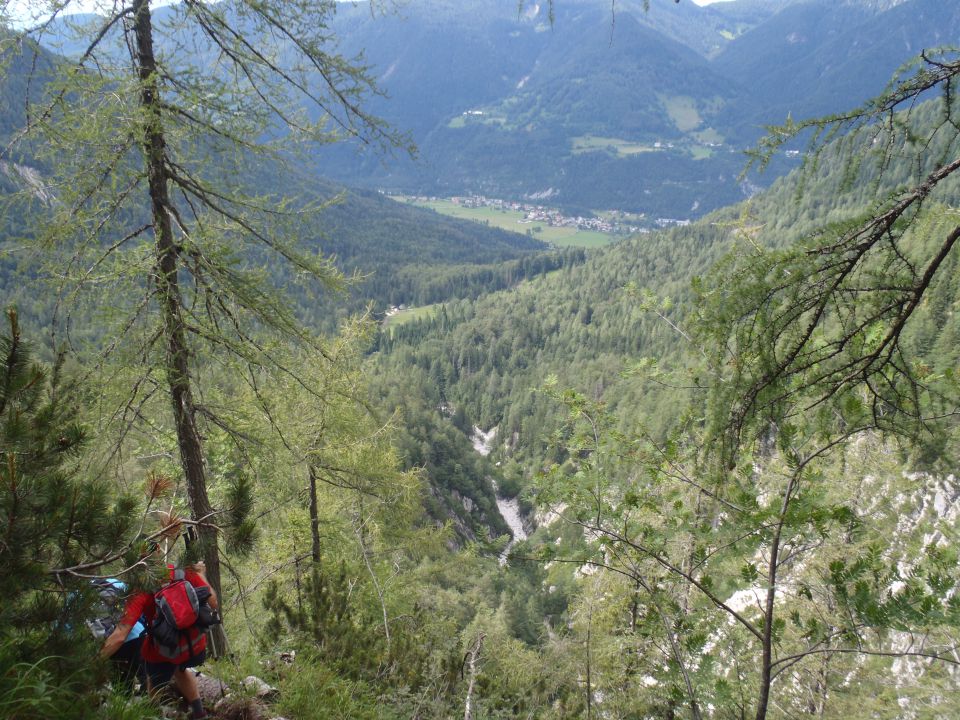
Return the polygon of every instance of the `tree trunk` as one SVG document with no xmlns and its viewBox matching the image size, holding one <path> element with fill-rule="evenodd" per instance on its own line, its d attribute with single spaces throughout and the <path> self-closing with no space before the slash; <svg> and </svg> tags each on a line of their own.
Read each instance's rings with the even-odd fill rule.
<svg viewBox="0 0 960 720">
<path fill-rule="evenodd" d="M 468 651 L 465 660 L 469 667 L 469 678 L 467 692 L 465 701 L 464 720 L 473 720 L 474 716 L 473 707 L 473 696 L 478 668 L 479 656 L 481 652 L 485 637 L 485 633 L 480 633 L 472 647 Z"/>
<path fill-rule="evenodd" d="M 768 583 L 770 583 L 767 593 L 764 611 L 764 623 L 762 635 L 762 656 L 761 675 L 756 720 L 765 720 L 769 703 L 770 690 L 772 679 L 772 654 L 774 607 L 775 599 L 776 565 L 777 557 L 776 545 L 773 550 Z"/>
<path fill-rule="evenodd" d="M 775 608 L 779 558 L 783 528 L 795 485 L 796 476 L 794 474 L 787 486 L 778 522 L 771 543 L 770 555 L 767 578 L 767 588 L 764 611 L 764 622 L 762 636 L 762 655 L 761 676 L 756 716 L 756 720 L 765 720 L 768 710 L 772 678 L 773 656 L 773 627 Z"/>
<path fill-rule="evenodd" d="M 157 288 L 163 321 L 167 356 L 166 372 L 181 459 L 193 520 L 204 521 L 198 528 L 208 581 L 217 594 L 221 596 L 221 585 L 217 530 L 210 518 L 212 511 L 206 487 L 202 442 L 197 426 L 189 372 L 189 355 L 182 313 L 182 299 L 178 281 L 179 257 L 174 237 L 169 209 L 171 205 L 165 161 L 165 140 L 160 111 L 160 93 L 157 81 L 157 67 L 153 49 L 152 28 L 149 0 L 134 0 L 133 11 L 136 52 L 135 62 L 140 81 L 140 102 L 145 118 L 143 143 L 151 204 L 152 222 L 155 239 L 156 261 L 153 280 Z M 225 652 L 225 638 L 221 625 L 213 626 L 210 634 L 212 655 L 216 658 Z"/>
<path fill-rule="evenodd" d="M 312 544 L 311 547 L 311 557 L 315 567 L 319 567 L 321 560 L 321 548 L 319 532 L 318 500 L 317 495 L 317 479 L 316 470 L 313 465 L 309 465 L 309 506 L 311 533 Z"/>
<path fill-rule="evenodd" d="M 587 720 L 591 720 L 592 716 L 592 698 L 591 655 L 592 615 L 592 598 L 591 600 L 591 609 L 589 615 L 586 640 L 586 700 Z"/>
</svg>

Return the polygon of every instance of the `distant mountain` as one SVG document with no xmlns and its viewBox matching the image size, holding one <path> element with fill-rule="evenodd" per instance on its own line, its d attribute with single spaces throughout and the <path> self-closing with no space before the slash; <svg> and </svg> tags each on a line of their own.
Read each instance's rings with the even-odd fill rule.
<svg viewBox="0 0 960 720">
<path fill-rule="evenodd" d="M 326 167 L 344 182 L 444 194 L 473 192 L 511 197 L 535 195 L 574 210 L 621 208 L 663 217 L 681 217 L 743 198 L 742 189 L 735 179 L 742 161 L 725 149 L 715 164 L 699 162 L 715 152 L 705 144 L 724 140 L 711 126 L 727 107 L 741 103 L 743 88 L 714 71 L 700 52 L 724 40 L 717 27 L 737 28 L 735 22 L 692 5 L 677 11 L 688 20 L 674 18 L 662 8 L 643 14 L 640 2 L 609 4 L 574 0 L 555 3 L 556 15 L 551 26 L 543 6 L 528 2 L 522 14 L 493 12 L 487 2 L 469 3 L 462 13 L 434 15 L 432 3 L 409 6 L 400 16 L 372 17 L 364 7 L 339 9 L 334 25 L 346 49 L 367 48 L 366 59 L 379 70 L 380 82 L 390 99 L 373 103 L 372 108 L 401 127 L 411 127 L 422 154 L 417 163 L 361 157 L 344 147 L 331 149 Z M 670 33 L 655 29 L 656 17 L 671 18 Z M 696 39 L 695 48 L 673 38 Z M 768 16 L 758 10 L 754 23 Z"/>
<path fill-rule="evenodd" d="M 851 28 L 860 25 L 875 14 L 859 3 L 841 3 L 811 0 L 789 4 L 766 21 L 731 42 L 715 61 L 716 67 L 727 76 L 746 77 L 781 76 L 785 67 L 811 55 L 828 43 L 833 38 L 846 36 Z M 791 86 L 789 90 L 797 97 L 804 97 Z"/>
<path fill-rule="evenodd" d="M 609 13 L 592 7 L 575 14 L 565 13 L 552 33 L 552 41 L 543 49 L 533 67 L 507 97 L 487 108 L 487 114 L 506 131 L 534 131 L 543 127 L 562 132 L 568 138 L 590 135 L 632 140 L 680 139 L 689 131 L 706 128 L 736 98 L 740 88 L 713 70 L 709 63 L 690 49 L 640 22 L 634 14 L 621 13 L 612 25 Z"/>
<path fill-rule="evenodd" d="M 334 26 L 349 48 L 365 47 L 389 97 L 375 108 L 385 116 L 412 131 L 422 153 L 418 163 L 382 162 L 338 147 L 330 156 L 329 171 L 352 183 L 447 194 L 475 192 L 512 197 L 548 194 L 551 202 L 578 210 L 616 207 L 661 217 L 694 217 L 741 198 L 769 180 L 737 181 L 744 160 L 739 152 L 754 143 L 767 124 L 836 111 L 879 91 L 900 64 L 920 50 L 960 36 L 960 22 L 953 4 L 922 0 L 739 0 L 700 7 L 692 3 L 653 2 L 645 13 L 639 0 L 622 0 L 615 3 L 568 0 L 554 3 L 556 14 L 551 27 L 540 4 L 524 3 L 524 13 L 496 12 L 490 2 L 466 3 L 460 12 L 432 12 L 432 2 L 405 8 L 402 15 L 372 18 L 365 7 L 340 10 Z M 770 178 L 791 168 L 789 160 L 776 158 Z"/>
<path fill-rule="evenodd" d="M 903 0 L 896 2 L 811 0 L 791 4 L 765 22 L 733 41 L 714 61 L 716 70 L 730 78 L 750 78 L 752 93 L 750 112 L 756 124 L 782 121 L 790 113 L 796 118 L 827 114 L 852 106 L 881 90 L 898 66 L 924 49 L 953 44 L 960 40 L 960 4 L 933 0 Z"/>
<path fill-rule="evenodd" d="M 682 0 L 679 4 L 667 1 L 651 2 L 648 10 L 644 11 L 640 2 L 633 0 L 626 6 L 639 21 L 672 39 L 689 47 L 705 57 L 713 57 L 735 38 L 766 20 L 780 10 L 788 0 L 737 0 L 733 2 L 720 2 L 701 7 L 688 0 Z"/>
<path fill-rule="evenodd" d="M 838 111 L 880 91 L 898 66 L 924 48 L 954 42 L 960 35 L 960 5 L 939 0 L 735 0 L 701 7 L 690 1 L 653 0 L 645 12 L 642 0 L 555 0 L 552 21 L 545 2 L 489 0 L 421 0 L 386 12 L 372 11 L 368 3 L 339 3 L 330 28 L 345 56 L 363 56 L 386 95 L 368 99 L 367 108 L 410 134 L 420 148 L 419 159 L 385 158 L 353 144 L 325 148 L 316 167 L 348 185 L 416 193 L 446 195 L 477 193 L 507 198 L 538 197 L 575 212 L 619 208 L 658 218 L 693 218 L 747 196 L 797 164 L 786 156 L 775 158 L 767 177 L 740 179 L 743 155 L 770 123 Z M 49 42 L 68 50 L 56 28 L 50 28 Z M 173 12 L 160 7 L 156 16 L 161 20 Z"/>
<path fill-rule="evenodd" d="M 0 26 L 0 149 L 7 144 L 14 134 L 26 124 L 25 108 L 27 95 L 36 99 L 53 73 L 56 57 L 29 42 L 24 43 L 18 52 L 8 51 L 4 53 L 3 48 L 8 47 L 4 41 L 9 37 Z M 0 160 L 6 159 L 0 154 Z"/>
</svg>

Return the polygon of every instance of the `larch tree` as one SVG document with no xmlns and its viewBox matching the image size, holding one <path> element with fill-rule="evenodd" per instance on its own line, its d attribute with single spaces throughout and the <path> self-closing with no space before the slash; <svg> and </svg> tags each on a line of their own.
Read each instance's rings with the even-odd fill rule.
<svg viewBox="0 0 960 720">
<path fill-rule="evenodd" d="M 885 91 L 856 109 L 820 118 L 773 127 L 752 153 L 752 162 L 763 165 L 786 144 L 806 137 L 809 143 L 803 172 L 815 172 L 826 153 L 844 160 L 845 190 L 858 182 L 872 189 L 874 205 L 857 217 L 824 226 L 800 242 L 780 252 L 756 250 L 731 259 L 723 271 L 742 280 L 731 287 L 704 286 L 703 321 L 720 353 L 736 358 L 737 373 L 716 398 L 717 426 L 733 462 L 741 434 L 752 425 L 769 423 L 771 408 L 810 395 L 795 411 L 809 412 L 854 388 L 864 390 L 872 422 L 883 429 L 912 433 L 930 428 L 938 418 L 927 415 L 944 397 L 943 378 L 930 374 L 904 344 L 905 331 L 952 256 L 960 236 L 960 224 L 947 208 L 955 196 L 956 174 L 960 167 L 960 107 L 956 94 L 960 63 L 955 50 L 925 52 L 900 69 Z M 883 183 L 893 164 L 910 168 L 911 183 L 885 190 Z M 930 118 L 923 100 L 933 100 L 936 117 Z"/>
<path fill-rule="evenodd" d="M 915 350 L 914 329 L 955 266 L 960 227 L 955 209 L 960 158 L 960 125 L 955 88 L 960 66 L 955 52 L 926 53 L 901 70 L 883 93 L 852 112 L 774 128 L 758 149 L 759 160 L 811 132 L 808 173 L 830 163 L 846 177 L 846 188 L 866 182 L 874 202 L 858 216 L 825 227 L 782 249 L 768 249 L 765 237 L 754 237 L 695 283 L 699 302 L 683 337 L 695 342 L 690 377 L 702 392 L 674 434 L 662 441 L 642 430 L 618 434 L 604 405 L 575 392 L 550 390 L 569 410 L 569 422 L 560 434 L 568 461 L 543 478 L 539 498 L 595 542 L 577 561 L 634 581 L 644 614 L 663 625 L 645 672 L 684 702 L 695 719 L 706 702 L 739 717 L 767 718 L 779 712 L 821 714 L 855 682 L 880 688 L 883 659 L 911 657 L 932 674 L 957 662 L 955 634 L 960 617 L 955 550 L 937 542 L 937 523 L 916 510 L 914 493 L 930 493 L 934 480 L 905 472 L 895 447 L 912 449 L 956 432 L 958 393 L 955 357 L 936 359 Z M 887 188 L 887 176 L 911 179 Z"/>
<path fill-rule="evenodd" d="M 843 160 L 847 189 L 864 182 L 874 191 L 874 205 L 857 217 L 829 225 L 785 249 L 773 251 L 756 246 L 730 257 L 702 288 L 699 324 L 705 344 L 715 352 L 707 414 L 707 442 L 713 445 L 714 477 L 736 491 L 744 466 L 773 446 L 784 467 L 785 482 L 775 491 L 779 507 L 768 515 L 761 548 L 766 561 L 761 630 L 763 652 L 756 718 L 766 717 L 776 676 L 813 656 L 870 650 L 863 633 L 885 627 L 921 634 L 956 624 L 955 576 L 936 545 L 930 545 L 908 574 L 885 567 L 894 545 L 864 548 L 860 558 L 836 557 L 824 583 L 830 603 L 847 611 L 849 620 L 811 632 L 807 650 L 790 655 L 779 648 L 773 622 L 791 558 L 827 524 L 849 525 L 848 534 L 871 523 L 855 496 L 835 505 L 826 504 L 830 490 L 824 460 L 842 455 L 854 440 L 894 437 L 915 445 L 954 430 L 958 399 L 956 373 L 911 348 L 910 332 L 925 302 L 948 279 L 943 271 L 955 261 L 960 225 L 954 208 L 960 157 L 960 107 L 955 96 L 960 64 L 955 50 L 925 51 L 901 68 L 883 92 L 852 111 L 771 128 L 753 155 L 761 165 L 786 144 L 806 137 L 809 149 L 803 170 L 813 173 L 827 154 Z M 884 191 L 884 181 L 894 165 L 910 167 L 911 182 Z M 904 597 L 886 597 L 884 586 L 906 588 Z M 942 644 L 929 654 L 948 658 L 953 649 Z M 877 652 L 895 654 L 889 647 Z"/>
<path fill-rule="evenodd" d="M 363 98 L 377 90 L 361 59 L 341 56 L 328 24 L 336 9 L 334 0 L 230 0 L 214 3 L 191 0 L 153 12 L 149 0 L 100 3 L 96 16 L 69 16 L 76 3 L 42 1 L 28 4 L 32 27 L 2 38 L 4 56 L 43 44 L 64 47 L 55 79 L 45 84 L 41 99 L 25 98 L 27 123 L 15 142 L 41 157 L 52 199 L 40 236 L 60 284 L 54 333 L 74 332 L 70 317 L 80 305 L 102 316 L 106 305 L 116 312 L 101 338 L 98 367 L 126 386 L 123 399 L 105 412 L 117 435 L 117 449 L 130 434 L 164 434 L 167 423 L 145 411 L 153 397 L 167 396 L 172 426 L 192 518 L 197 521 L 209 579 L 217 592 L 221 590 L 217 514 L 209 495 L 203 424 L 227 424 L 203 400 L 203 383 L 226 366 L 244 368 L 251 378 L 258 368 L 277 369 L 272 344 L 294 340 L 324 352 L 299 325 L 276 286 L 278 265 L 286 264 L 290 282 L 314 281 L 327 288 L 342 285 L 342 276 L 302 235 L 318 205 L 288 200 L 282 193 L 249 189 L 279 186 L 290 143 L 326 143 L 346 136 L 389 149 L 405 141 L 362 108 Z M 3 0 L 0 18 L 11 18 L 15 5 Z M 223 636 L 215 638 L 215 652 L 223 652 Z"/>
</svg>

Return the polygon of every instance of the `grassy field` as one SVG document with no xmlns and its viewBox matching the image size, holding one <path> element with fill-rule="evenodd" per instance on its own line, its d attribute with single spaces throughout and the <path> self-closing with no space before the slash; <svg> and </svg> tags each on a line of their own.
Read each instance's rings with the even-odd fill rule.
<svg viewBox="0 0 960 720">
<path fill-rule="evenodd" d="M 661 96 L 660 99 L 671 120 L 680 132 L 688 132 L 693 130 L 700 126 L 702 121 L 698 112 L 695 101 L 691 98 L 686 96 Z"/>
<path fill-rule="evenodd" d="M 462 115 L 455 117 L 448 122 L 448 128 L 453 129 L 460 129 L 466 127 L 467 123 L 477 123 L 489 125 L 505 125 L 506 121 L 506 117 L 501 115 L 485 114 L 481 115 Z"/>
<path fill-rule="evenodd" d="M 542 222 L 524 222 L 523 212 L 503 211 L 488 207 L 476 208 L 465 208 L 446 200 L 416 203 L 405 197 L 392 198 L 402 202 L 408 202 L 432 209 L 439 213 L 458 218 L 479 222 L 510 231 L 525 234 L 529 230 L 532 237 L 560 247 L 601 247 L 613 241 L 615 236 L 593 231 L 582 231 L 572 228 L 551 227 Z"/>
<path fill-rule="evenodd" d="M 708 127 L 703 130 L 693 133 L 693 137 L 697 139 L 699 142 L 706 143 L 724 143 L 724 136 L 722 135 L 712 127 Z"/>
<path fill-rule="evenodd" d="M 613 138 L 587 135 L 573 138 L 572 153 L 577 154 L 595 151 L 613 151 L 619 158 L 646 152 L 654 152 L 656 148 L 645 144 Z"/>
<path fill-rule="evenodd" d="M 408 308 L 401 310 L 386 318 L 383 323 L 383 329 L 386 331 L 404 324 L 431 317 L 441 306 L 440 304 L 433 304 L 420 307 Z"/>
<path fill-rule="evenodd" d="M 585 135 L 573 139 L 572 153 L 579 154 L 590 152 L 603 151 L 613 154 L 618 157 L 625 157 L 641 153 L 665 151 L 664 149 L 645 144 L 613 138 Z M 687 124 L 694 123 L 693 127 L 697 126 L 700 121 L 695 108 L 685 106 L 681 102 L 673 107 L 676 116 L 671 112 L 671 117 L 679 124 Z M 705 130 L 693 135 L 701 142 L 722 142 L 723 137 L 710 127 Z M 711 157 L 715 152 L 710 148 L 702 146 L 694 145 L 689 150 L 694 159 L 703 159 Z"/>
</svg>

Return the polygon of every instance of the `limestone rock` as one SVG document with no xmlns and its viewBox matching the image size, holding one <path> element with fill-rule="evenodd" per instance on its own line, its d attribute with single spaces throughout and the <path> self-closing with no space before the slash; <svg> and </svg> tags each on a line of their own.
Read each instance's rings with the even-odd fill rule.
<svg viewBox="0 0 960 720">
<path fill-rule="evenodd" d="M 249 692 L 251 692 L 259 699 L 267 700 L 275 698 L 278 694 L 278 690 L 271 686 L 261 679 L 252 675 L 246 677 L 242 682 L 243 687 Z"/>
</svg>

